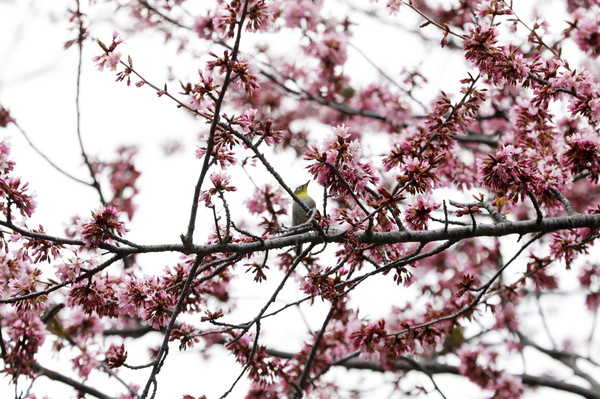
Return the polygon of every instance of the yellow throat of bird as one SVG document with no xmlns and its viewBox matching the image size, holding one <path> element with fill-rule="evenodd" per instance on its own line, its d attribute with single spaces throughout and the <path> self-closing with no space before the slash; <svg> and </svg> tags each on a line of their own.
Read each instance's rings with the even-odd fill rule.
<svg viewBox="0 0 600 399">
<path fill-rule="evenodd" d="M 294 190 L 294 194 L 300 198 L 305 198 L 309 196 L 308 193 L 307 189 L 309 182 L 306 183 L 298 187 Z"/>
</svg>

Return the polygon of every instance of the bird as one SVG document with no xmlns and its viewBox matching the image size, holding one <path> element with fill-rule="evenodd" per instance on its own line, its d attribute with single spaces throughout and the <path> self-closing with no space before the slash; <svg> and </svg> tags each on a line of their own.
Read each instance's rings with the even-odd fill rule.
<svg viewBox="0 0 600 399">
<path fill-rule="evenodd" d="M 69 333 L 65 328 L 63 324 L 57 314 L 65 307 L 65 303 L 58 303 L 60 304 L 53 305 L 47 308 L 43 315 L 40 318 L 42 322 L 46 325 L 46 329 L 53 334 L 61 338 L 67 340 L 71 345 L 78 346 L 73 339 Z"/>
<path fill-rule="evenodd" d="M 307 222 L 312 212 L 312 210 L 316 208 L 316 204 L 313 198 L 309 195 L 307 190 L 310 180 L 309 181 L 297 187 L 294 191 L 294 193 L 298 198 L 305 206 L 309 210 L 308 214 L 296 201 L 293 202 L 292 209 L 292 226 L 296 226 L 301 225 Z M 302 245 L 300 242 L 296 247 L 296 256 L 300 255 L 302 251 Z"/>
</svg>

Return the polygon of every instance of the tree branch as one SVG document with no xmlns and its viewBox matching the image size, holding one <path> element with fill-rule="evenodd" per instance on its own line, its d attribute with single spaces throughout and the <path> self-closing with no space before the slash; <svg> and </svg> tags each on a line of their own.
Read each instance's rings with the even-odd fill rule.
<svg viewBox="0 0 600 399">
<path fill-rule="evenodd" d="M 389 232 L 358 232 L 353 235 L 359 243 L 388 244 L 414 242 L 425 243 L 444 240 L 457 241 L 469 238 L 482 237 L 498 237 L 515 234 L 522 235 L 533 233 L 546 233 L 560 230 L 580 228 L 600 228 L 600 214 L 578 214 L 573 216 L 551 217 L 546 217 L 539 224 L 536 220 L 514 221 L 508 221 L 496 224 L 479 224 L 474 228 L 470 226 L 464 226 L 416 231 L 408 230 Z M 186 253 L 190 251 L 197 254 L 226 253 L 248 254 L 252 252 L 283 248 L 297 244 L 298 242 L 320 244 L 328 242 L 343 242 L 347 240 L 347 234 L 345 230 L 331 228 L 326 232 L 311 232 L 267 239 L 263 239 L 245 243 L 226 243 L 193 245 L 190 249 L 181 244 L 141 245 L 134 247 L 119 247 L 109 244 L 102 244 L 98 247 L 116 254 L 126 255 L 143 253 L 176 252 Z M 47 240 L 55 243 L 79 246 L 85 246 L 82 241 L 63 238 L 32 232 L 19 227 L 9 222 L 0 221 L 0 225 L 6 226 L 24 236 Z"/>
<path fill-rule="evenodd" d="M 553 378 L 536 376 L 527 374 L 514 375 L 521 379 L 524 384 L 531 386 L 539 386 L 551 388 L 561 391 L 576 394 L 588 399 L 600 399 L 600 392 L 589 389 L 573 384 L 557 380 Z M 425 369 L 431 374 L 448 374 L 461 375 L 458 367 L 448 365 L 434 361 L 428 360 L 423 360 L 418 362 L 419 368 L 413 363 L 417 361 L 400 360 L 394 364 L 394 371 L 423 371 L 420 369 Z M 363 370 L 368 370 L 380 372 L 389 371 L 377 363 L 356 359 L 359 354 L 356 352 L 345 357 L 343 362 L 334 362 L 336 366 L 341 366 L 348 369 Z M 270 349 L 265 351 L 272 356 L 285 359 L 292 359 L 296 355 L 293 353 Z"/>
<path fill-rule="evenodd" d="M 116 399 L 112 397 L 101 392 L 96 389 L 82 383 L 64 375 L 52 370 L 50 370 L 42 366 L 35 362 L 32 366 L 33 369 L 39 373 L 39 375 L 42 375 L 52 380 L 56 381 L 61 382 L 71 387 L 80 393 L 90 395 L 100 399 Z"/>
</svg>

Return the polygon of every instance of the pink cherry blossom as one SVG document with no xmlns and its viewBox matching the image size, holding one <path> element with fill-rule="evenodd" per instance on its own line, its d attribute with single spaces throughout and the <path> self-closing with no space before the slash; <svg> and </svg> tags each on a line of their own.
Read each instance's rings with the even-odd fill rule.
<svg viewBox="0 0 600 399">
<path fill-rule="evenodd" d="M 109 207 L 92 212 L 92 221 L 83 224 L 82 229 L 82 235 L 87 247 L 91 248 L 100 246 L 103 242 L 112 241 L 114 236 L 121 236 L 128 231 L 124 226 L 125 226 L 124 222 L 118 221 L 119 213 L 115 208 Z"/>
<path fill-rule="evenodd" d="M 405 211 L 405 220 L 413 229 L 417 230 L 421 230 L 426 229 L 428 220 L 432 217 L 430 215 L 433 210 L 439 209 L 441 205 L 433 202 L 430 199 L 419 197 L 415 203 L 412 203 L 406 206 Z"/>
<path fill-rule="evenodd" d="M 367 184 L 376 184 L 380 178 L 375 174 L 371 162 L 361 162 L 361 149 L 358 142 L 350 139 L 349 130 L 346 126 L 340 125 L 335 128 L 333 132 L 323 143 L 320 148 L 316 146 L 307 151 L 305 159 L 312 162 L 308 169 L 318 183 L 331 189 L 333 193 L 339 194 L 349 198 L 348 187 L 354 191 L 360 199 L 369 195 L 366 190 Z"/>
</svg>

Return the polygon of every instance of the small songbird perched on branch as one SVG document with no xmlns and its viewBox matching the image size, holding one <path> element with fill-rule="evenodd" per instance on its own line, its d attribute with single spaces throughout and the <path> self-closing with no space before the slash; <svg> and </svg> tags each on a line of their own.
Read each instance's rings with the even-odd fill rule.
<svg viewBox="0 0 600 399">
<path fill-rule="evenodd" d="M 294 191 L 294 193 L 305 206 L 311 211 L 316 208 L 316 204 L 312 197 L 311 198 L 307 191 L 308 184 L 311 182 L 309 181 L 297 187 Z M 309 220 L 310 212 L 308 213 L 297 203 L 294 200 L 292 207 L 292 225 L 297 226 L 307 222 Z M 302 251 L 302 243 L 297 244 L 296 251 L 296 256 L 300 255 Z"/>
</svg>

